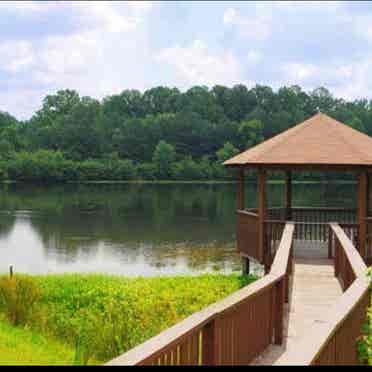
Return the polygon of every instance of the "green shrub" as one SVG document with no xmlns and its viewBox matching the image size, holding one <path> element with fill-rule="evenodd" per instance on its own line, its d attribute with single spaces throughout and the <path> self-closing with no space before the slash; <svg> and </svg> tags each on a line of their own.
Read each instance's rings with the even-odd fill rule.
<svg viewBox="0 0 372 372">
<path fill-rule="evenodd" d="M 104 180 L 106 177 L 107 172 L 107 168 L 102 162 L 95 160 L 87 160 L 76 164 L 78 165 L 77 166 L 78 178 L 80 180 L 87 181 Z"/>
<path fill-rule="evenodd" d="M 198 163 L 196 163 L 191 157 L 187 157 L 182 160 L 173 164 L 172 169 L 172 174 L 175 179 L 180 180 L 199 180 L 204 178 L 204 175 Z"/>
<path fill-rule="evenodd" d="M 120 354 L 141 343 L 195 312 L 222 298 L 252 281 L 254 277 L 246 277 L 218 275 L 204 275 L 196 277 L 182 277 L 144 278 L 132 279 L 99 275 L 65 275 L 35 276 L 35 278 L 42 289 L 43 295 L 41 302 L 43 313 L 46 317 L 45 332 L 63 341 L 76 348 L 76 362 L 82 364 L 93 357 L 99 360 L 106 361 Z M 29 324 L 34 328 L 38 325 L 34 323 Z"/>
<path fill-rule="evenodd" d="M 0 277 L 0 311 L 4 313 L 13 325 L 25 325 L 30 329 L 52 339 L 56 339 L 68 345 L 71 349 L 75 349 L 75 364 L 86 364 L 92 360 L 107 361 L 152 337 L 195 312 L 224 297 L 254 280 L 253 276 L 221 275 L 204 275 L 193 277 L 138 278 L 132 279 L 103 275 L 66 274 L 29 277 L 28 276 Z"/>
<path fill-rule="evenodd" d="M 0 305 L 10 322 L 14 325 L 25 324 L 30 317 L 34 309 L 37 302 L 41 297 L 41 291 L 38 285 L 29 277 L 14 276 L 11 278 L 0 278 Z"/>
<path fill-rule="evenodd" d="M 136 170 L 131 160 L 125 160 L 118 159 L 114 160 L 110 160 L 108 164 L 107 165 L 108 175 L 107 173 L 106 179 L 118 180 L 130 180 L 134 178 L 136 174 Z"/>
<path fill-rule="evenodd" d="M 155 180 L 156 178 L 156 173 L 157 173 L 155 165 L 151 163 L 142 163 L 137 166 L 137 173 L 139 178 L 145 180 Z"/>
<path fill-rule="evenodd" d="M 371 303 L 367 311 L 367 321 L 364 325 L 362 330 L 362 334 L 358 340 L 358 346 L 359 358 L 361 362 L 372 366 L 372 307 Z M 367 272 L 367 275 L 371 281 L 372 279 L 372 267 L 370 267 Z"/>
</svg>

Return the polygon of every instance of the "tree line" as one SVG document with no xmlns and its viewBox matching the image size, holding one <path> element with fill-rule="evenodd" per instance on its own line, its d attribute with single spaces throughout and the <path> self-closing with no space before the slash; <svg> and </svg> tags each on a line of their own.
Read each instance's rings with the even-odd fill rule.
<svg viewBox="0 0 372 372">
<path fill-rule="evenodd" d="M 47 181 L 123 180 L 219 180 L 230 179 L 232 174 L 221 165 L 223 161 L 293 126 L 320 111 L 325 113 L 346 124 L 372 136 L 372 101 L 365 99 L 349 101 L 335 97 L 323 86 L 306 93 L 298 86 L 282 87 L 275 91 L 269 86 L 257 85 L 250 89 L 243 85 L 236 85 L 230 88 L 216 84 L 212 89 L 202 86 L 195 86 L 184 92 L 175 88 L 157 87 L 141 92 L 137 90 L 125 90 L 120 94 L 108 96 L 100 101 L 86 96 L 81 97 L 77 91 L 66 89 L 47 96 L 43 99 L 42 106 L 30 119 L 21 121 L 6 112 L 0 112 L 0 180 Z M 308 177 L 304 172 L 300 177 Z"/>
</svg>

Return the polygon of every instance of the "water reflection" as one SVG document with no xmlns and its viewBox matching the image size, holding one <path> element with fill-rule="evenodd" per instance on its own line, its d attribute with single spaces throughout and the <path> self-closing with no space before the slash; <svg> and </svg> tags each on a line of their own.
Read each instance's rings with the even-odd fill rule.
<svg viewBox="0 0 372 372">
<path fill-rule="evenodd" d="M 232 184 L 103 184 L 47 186 L 11 185 L 1 185 L 0 202 L 0 271 L 5 272 L 10 264 L 15 266 L 16 271 L 32 273 L 63 272 L 101 272 L 134 276 L 141 275 L 145 276 L 219 271 L 228 272 L 240 269 L 240 261 L 235 252 L 235 241 L 236 219 L 235 213 L 236 187 Z M 294 205 L 309 206 L 355 206 L 356 184 L 314 184 L 309 185 L 294 185 L 293 190 Z M 272 185 L 268 187 L 269 205 L 278 206 L 283 203 L 283 185 Z M 257 204 L 257 185 L 249 184 L 246 191 L 247 205 L 254 208 Z"/>
</svg>

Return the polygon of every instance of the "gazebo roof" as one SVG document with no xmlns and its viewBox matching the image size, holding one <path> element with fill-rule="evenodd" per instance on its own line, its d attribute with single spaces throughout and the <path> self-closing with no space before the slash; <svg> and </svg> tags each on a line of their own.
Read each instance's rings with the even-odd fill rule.
<svg viewBox="0 0 372 372">
<path fill-rule="evenodd" d="M 297 125 L 246 151 L 241 153 L 222 163 L 227 166 L 245 166 L 249 167 L 274 166 L 286 166 L 300 168 L 309 166 L 318 167 L 332 166 L 337 167 L 359 167 L 372 166 L 372 138 L 322 113 L 317 114 Z"/>
</svg>

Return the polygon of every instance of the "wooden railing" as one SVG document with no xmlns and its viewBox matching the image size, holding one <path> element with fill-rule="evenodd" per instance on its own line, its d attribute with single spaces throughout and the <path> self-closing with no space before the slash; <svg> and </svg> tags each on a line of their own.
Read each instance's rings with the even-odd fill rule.
<svg viewBox="0 0 372 372">
<path fill-rule="evenodd" d="M 259 223 L 257 214 L 250 212 L 242 210 L 237 210 L 237 248 L 239 253 L 248 257 L 252 257 L 261 263 L 263 258 L 259 248 Z"/>
<path fill-rule="evenodd" d="M 294 228 L 293 224 L 287 223 L 284 229 L 279 247 L 276 254 L 269 274 L 234 293 L 225 299 L 213 304 L 201 311 L 192 315 L 186 319 L 108 363 L 108 365 L 222 365 L 226 364 L 237 365 L 247 365 L 272 343 L 281 344 L 283 339 L 283 322 L 284 302 L 288 301 L 289 285 L 289 278 L 292 272 L 292 244 Z"/>
<path fill-rule="evenodd" d="M 367 217 L 366 220 L 367 229 L 366 244 L 366 258 L 369 265 L 371 265 L 372 263 L 372 217 Z"/>
<path fill-rule="evenodd" d="M 343 223 L 356 223 L 357 213 L 356 209 L 348 208 L 329 208 L 321 207 L 323 208 L 301 207 L 296 207 L 291 209 L 291 220 L 296 222 L 317 223 L 328 223 L 332 221 L 337 221 Z"/>
<path fill-rule="evenodd" d="M 265 251 L 268 255 L 267 259 L 269 264 L 271 265 L 272 261 L 275 256 L 280 243 L 282 234 L 286 223 L 282 221 L 274 220 L 270 220 L 265 222 L 265 233 L 266 231 L 265 244 L 266 246 Z M 295 231 L 294 234 L 295 236 Z"/>
<path fill-rule="evenodd" d="M 279 359 L 276 364 L 281 365 L 293 364 L 300 365 L 322 365 L 327 364 L 336 365 L 351 364 L 349 365 L 359 364 L 357 345 L 357 339 L 361 334 L 362 326 L 367 321 L 366 312 L 370 302 L 369 281 L 366 275 L 367 268 L 363 260 L 341 227 L 335 223 L 331 223 L 331 229 L 335 242 L 335 275 L 339 280 L 344 293 L 330 310 L 312 324 L 302 342 L 294 346 Z"/>
<path fill-rule="evenodd" d="M 280 221 L 284 222 L 287 220 L 293 221 L 296 225 L 294 240 L 301 240 L 327 242 L 329 241 L 329 222 L 333 221 L 337 221 L 348 230 L 353 230 L 354 236 L 357 236 L 357 231 L 355 234 L 355 229 L 357 229 L 358 225 L 356 221 L 357 216 L 356 209 L 346 208 L 323 208 L 301 207 L 293 207 L 289 212 L 284 208 L 270 208 L 267 212 L 267 225 L 274 224 L 278 225 Z M 371 224 L 371 233 L 372 231 L 372 222 Z M 270 235 L 270 231 L 266 232 Z"/>
</svg>

